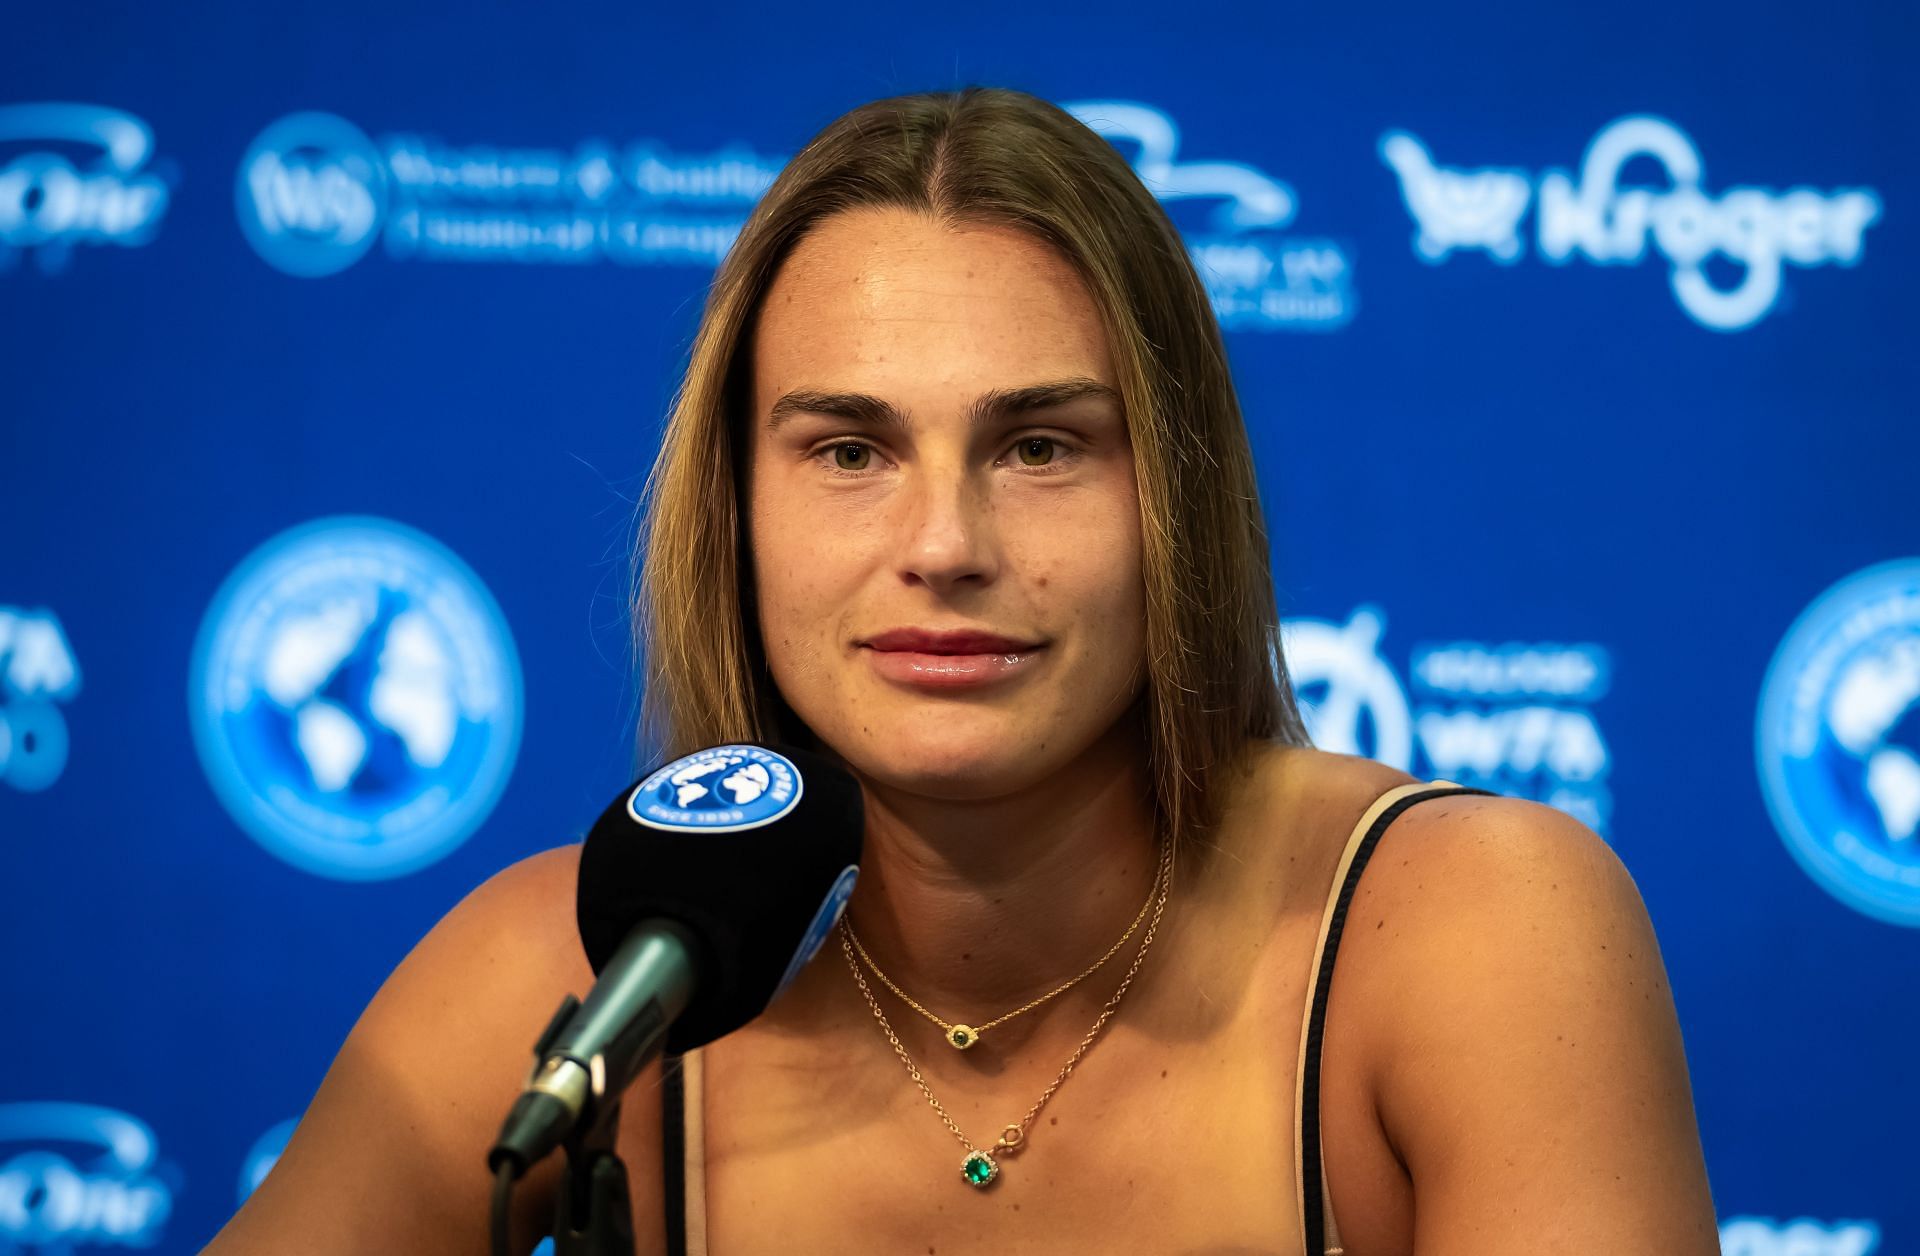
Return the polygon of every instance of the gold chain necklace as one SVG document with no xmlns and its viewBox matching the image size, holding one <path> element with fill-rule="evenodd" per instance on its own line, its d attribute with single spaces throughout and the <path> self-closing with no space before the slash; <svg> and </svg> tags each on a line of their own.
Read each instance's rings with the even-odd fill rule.
<svg viewBox="0 0 1920 1256">
<path fill-rule="evenodd" d="M 1150 920 L 1140 948 L 1117 989 L 1065 1065 L 1019 1123 L 1004 1126 L 992 1150 L 1005 1154 L 1017 1153 L 1024 1145 L 1027 1127 L 1068 1076 L 1120 1004 L 1152 942 L 1166 904 L 1171 885 L 1173 846 L 1164 839 L 1156 879 L 1158 890 Z M 844 913 L 839 922 L 842 950 L 854 978 L 890 1044 L 931 1106 L 968 1152 L 961 1164 L 961 1175 L 972 1187 L 983 1188 L 998 1178 L 1000 1167 L 994 1157 L 971 1143 L 936 1098 L 892 1028 L 854 958 L 851 929 Z"/>
<path fill-rule="evenodd" d="M 908 995 L 879 968 L 848 924 L 847 935 L 859 957 L 888 988 L 910 1007 L 941 1028 L 946 1042 L 957 1050 L 965 1050 L 974 1046 L 987 1031 L 1058 996 L 1093 974 L 1121 949 L 1146 917 L 1155 900 L 1161 877 L 1157 870 L 1155 881 L 1135 918 L 1120 938 L 1092 965 L 1059 987 L 1001 1016 L 977 1026 L 945 1021 Z"/>
</svg>

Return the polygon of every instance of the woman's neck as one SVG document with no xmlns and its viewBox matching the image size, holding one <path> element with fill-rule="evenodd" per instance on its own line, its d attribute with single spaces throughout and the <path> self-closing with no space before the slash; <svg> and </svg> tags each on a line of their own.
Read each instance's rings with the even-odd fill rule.
<svg viewBox="0 0 1920 1256">
<path fill-rule="evenodd" d="M 1122 936 L 1152 891 L 1158 861 L 1151 788 L 1144 749 L 1137 731 L 1126 721 L 1059 774 L 1015 794 L 980 802 L 931 801 L 866 782 L 867 830 L 860 877 L 848 908 L 848 919 L 873 960 L 905 991 L 944 1019 L 977 1022 L 998 1016 L 1054 989 L 1087 968 Z M 868 973 L 877 997 L 893 1000 Z M 1113 962 L 1126 963 L 1131 944 Z"/>
</svg>

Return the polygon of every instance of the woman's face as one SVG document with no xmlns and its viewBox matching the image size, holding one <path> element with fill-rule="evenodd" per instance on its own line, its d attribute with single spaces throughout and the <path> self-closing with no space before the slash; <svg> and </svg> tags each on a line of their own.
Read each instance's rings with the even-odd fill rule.
<svg viewBox="0 0 1920 1256">
<path fill-rule="evenodd" d="M 997 225 L 950 228 L 908 210 L 860 210 L 826 218 L 790 254 L 766 295 L 753 344 L 748 511 L 761 634 L 774 681 L 799 718 L 858 772 L 891 787 L 939 798 L 985 800 L 1046 780 L 1111 729 L 1144 682 L 1145 615 L 1138 502 L 1124 415 L 1098 310 L 1073 268 L 1036 237 Z"/>
</svg>

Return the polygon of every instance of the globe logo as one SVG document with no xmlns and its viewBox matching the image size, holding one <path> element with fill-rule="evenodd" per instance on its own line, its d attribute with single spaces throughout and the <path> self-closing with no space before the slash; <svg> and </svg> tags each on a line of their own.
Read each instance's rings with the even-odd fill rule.
<svg viewBox="0 0 1920 1256">
<path fill-rule="evenodd" d="M 298 1123 L 298 1118 L 288 1118 L 272 1126 L 259 1137 L 244 1158 L 239 1178 L 237 1203 L 244 1204 L 265 1180 L 284 1152 Z"/>
<path fill-rule="evenodd" d="M 1758 710 L 1756 747 L 1763 798 L 1790 854 L 1822 888 L 1863 914 L 1894 924 L 1920 927 L 1920 558 L 1885 562 L 1848 576 L 1815 599 L 1788 631 L 1764 676 Z"/>
<path fill-rule="evenodd" d="M 793 810 L 803 794 L 803 781 L 794 763 L 777 753 L 754 745 L 728 745 L 705 749 L 673 761 L 651 773 L 629 794 L 628 813 L 639 823 L 658 829 L 687 832 L 729 832 L 756 828 L 776 821 Z"/>
<path fill-rule="evenodd" d="M 504 618 L 486 588 L 461 560 L 430 537 L 403 525 L 372 517 L 336 517 L 305 524 L 271 539 L 244 560 L 216 594 L 201 627 L 193 656 L 189 702 L 196 747 L 215 792 L 238 824 L 272 853 L 307 872 L 343 879 L 381 879 L 416 871 L 455 850 L 485 819 L 498 799 L 518 750 L 523 703 L 520 667 Z"/>
<path fill-rule="evenodd" d="M 292 114 L 272 124 L 256 138 L 240 162 L 235 191 L 236 212 L 244 235 L 264 260 L 287 274 L 314 278 L 345 269 L 366 253 L 380 232 L 387 210 L 387 169 L 380 151 L 366 135 L 346 120 L 322 112 Z"/>
</svg>

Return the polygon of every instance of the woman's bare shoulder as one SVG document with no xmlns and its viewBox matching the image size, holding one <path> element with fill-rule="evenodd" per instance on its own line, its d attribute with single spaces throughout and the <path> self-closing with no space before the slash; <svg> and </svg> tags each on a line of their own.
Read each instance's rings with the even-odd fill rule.
<svg viewBox="0 0 1920 1256">
<path fill-rule="evenodd" d="M 216 1254 L 335 1250 L 484 1251 L 489 1181 L 484 1158 L 501 1120 L 530 1069 L 531 1047 L 565 992 L 584 993 L 593 978 L 578 939 L 573 906 L 580 846 L 569 844 L 523 859 L 489 878 L 448 911 L 390 974 L 351 1030 L 273 1172 L 207 1250 Z M 522 1186 L 518 1250 L 531 1250 L 536 1200 L 550 1196 L 552 1167 L 546 1166 Z"/>
<path fill-rule="evenodd" d="M 1350 904 L 1333 995 L 1347 1024 L 1345 1046 L 1364 1070 L 1377 1121 L 1422 1199 L 1423 1228 L 1442 1249 L 1472 1241 L 1479 1251 L 1502 1253 L 1596 1244 L 1609 1250 L 1713 1251 L 1716 1234 L 1677 1015 L 1649 914 L 1630 874 L 1610 846 L 1588 826 L 1552 806 L 1508 796 L 1459 796 L 1425 802 L 1397 817 L 1374 851 Z"/>
</svg>

